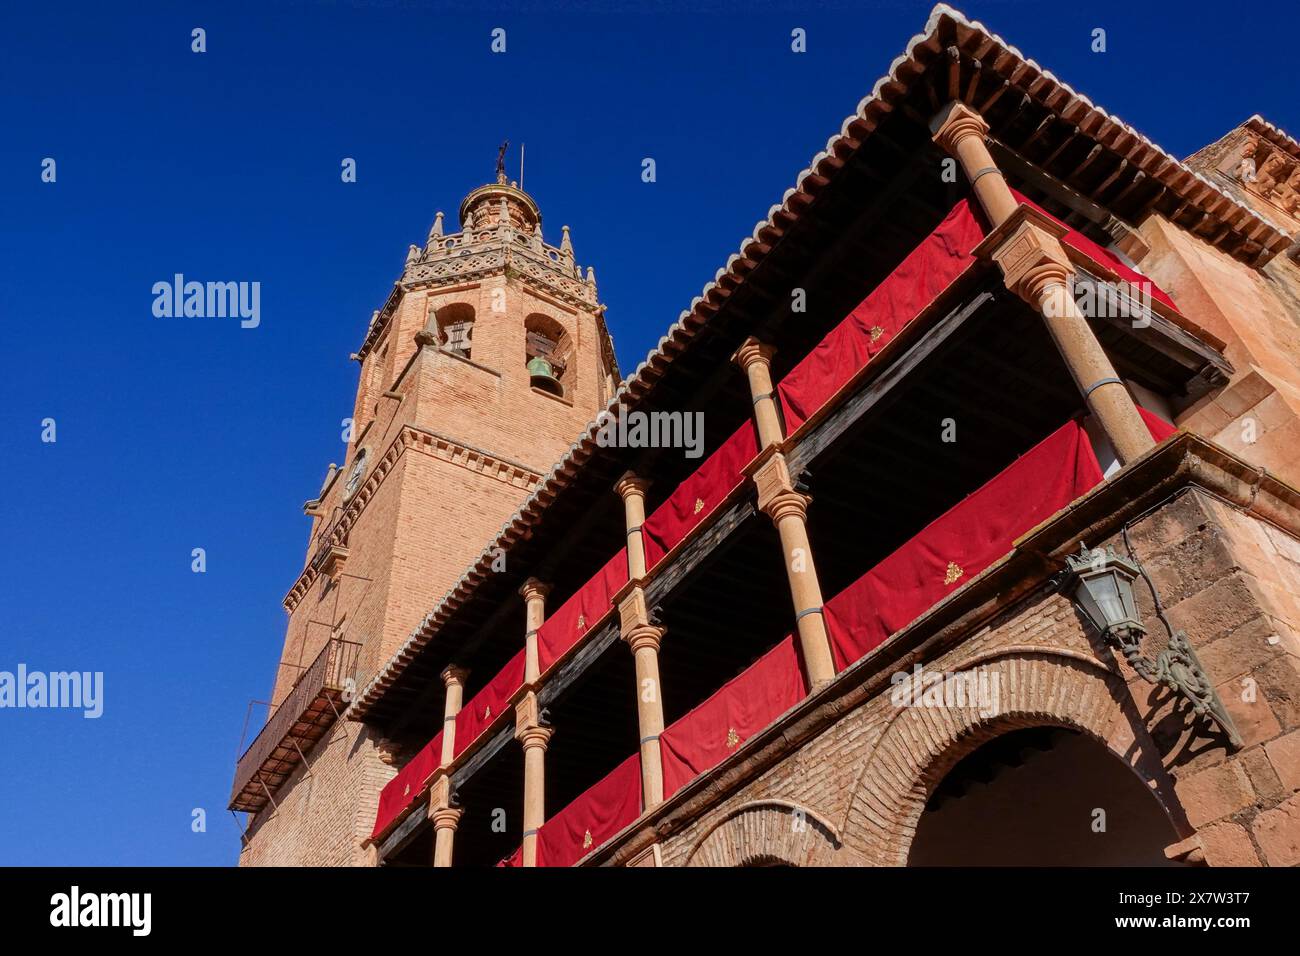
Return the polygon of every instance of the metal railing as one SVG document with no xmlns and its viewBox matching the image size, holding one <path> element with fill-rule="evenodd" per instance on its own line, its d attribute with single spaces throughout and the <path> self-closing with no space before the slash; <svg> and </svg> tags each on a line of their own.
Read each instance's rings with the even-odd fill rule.
<svg viewBox="0 0 1300 956">
<path fill-rule="evenodd" d="M 259 790 L 266 789 L 266 797 L 282 780 L 267 781 L 267 777 L 283 778 L 299 760 L 299 753 L 276 758 L 276 751 L 286 746 L 295 746 L 297 738 L 308 738 L 314 730 L 321 732 L 339 716 L 338 708 L 347 680 L 353 676 L 361 647 L 359 643 L 335 638 L 328 641 L 314 660 L 299 676 L 290 690 L 237 762 L 231 797 L 232 804 L 256 777 Z M 318 702 L 323 700 L 326 705 L 324 711 L 315 713 Z M 306 721 L 309 725 L 301 731 L 296 731 L 297 725 Z"/>
</svg>

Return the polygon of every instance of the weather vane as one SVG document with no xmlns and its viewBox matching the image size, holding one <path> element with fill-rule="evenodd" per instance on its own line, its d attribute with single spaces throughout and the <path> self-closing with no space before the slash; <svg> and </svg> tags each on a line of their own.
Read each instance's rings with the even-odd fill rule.
<svg viewBox="0 0 1300 956">
<path fill-rule="evenodd" d="M 503 142 L 499 149 L 496 169 L 497 183 L 502 184 L 507 182 L 505 170 L 505 155 L 509 145 L 509 140 Z"/>
</svg>

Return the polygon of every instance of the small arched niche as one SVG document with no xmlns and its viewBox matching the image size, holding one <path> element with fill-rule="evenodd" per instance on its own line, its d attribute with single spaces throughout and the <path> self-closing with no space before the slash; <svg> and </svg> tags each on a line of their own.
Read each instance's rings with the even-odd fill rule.
<svg viewBox="0 0 1300 956">
<path fill-rule="evenodd" d="M 467 303 L 451 303 L 435 310 L 430 318 L 429 328 L 437 333 L 439 346 L 445 350 L 465 359 L 471 358 L 472 332 L 475 316 L 473 307 Z"/>
<path fill-rule="evenodd" d="M 571 336 L 561 323 L 549 316 L 539 313 L 532 313 L 525 318 L 525 363 L 530 375 L 530 385 L 541 390 L 562 397 L 572 385 L 573 376 L 569 368 L 572 357 L 572 343 Z"/>
</svg>

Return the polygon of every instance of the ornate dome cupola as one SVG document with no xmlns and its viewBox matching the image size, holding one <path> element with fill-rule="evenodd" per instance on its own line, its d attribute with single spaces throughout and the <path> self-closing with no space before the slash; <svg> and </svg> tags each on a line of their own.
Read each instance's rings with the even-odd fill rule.
<svg viewBox="0 0 1300 956">
<path fill-rule="evenodd" d="M 459 213 L 462 229 L 472 232 L 482 229 L 497 228 L 506 223 L 516 231 L 530 236 L 539 231 L 541 216 L 537 205 L 531 197 L 519 188 L 517 183 L 508 181 L 505 170 L 504 154 L 509 142 L 502 144 L 497 162 L 496 181 L 473 190 L 461 203 Z"/>
<path fill-rule="evenodd" d="M 497 161 L 495 181 L 472 190 L 460 204 L 459 213 L 462 229 L 457 233 L 446 234 L 443 213 L 438 212 L 423 248 L 414 245 L 409 248 L 400 284 L 406 290 L 427 289 L 504 273 L 517 275 L 563 301 L 584 308 L 598 308 L 595 279 L 589 267 L 585 272 L 575 260 L 569 226 L 563 226 L 560 246 L 552 246 L 543 240 L 540 209 L 532 197 L 506 178 L 505 157 L 506 143 L 501 146 Z M 377 336 L 383 325 L 382 320 L 367 339 Z"/>
</svg>

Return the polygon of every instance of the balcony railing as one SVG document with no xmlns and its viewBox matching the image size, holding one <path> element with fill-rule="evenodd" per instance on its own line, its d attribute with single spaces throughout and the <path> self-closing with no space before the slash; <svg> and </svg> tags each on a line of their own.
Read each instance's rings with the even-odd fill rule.
<svg viewBox="0 0 1300 956">
<path fill-rule="evenodd" d="M 361 644 L 332 638 L 303 672 L 257 736 L 237 762 L 229 810 L 256 812 L 274 800 L 274 794 L 303 759 L 306 751 L 320 739 L 341 713 L 346 682 L 354 673 Z"/>
</svg>

